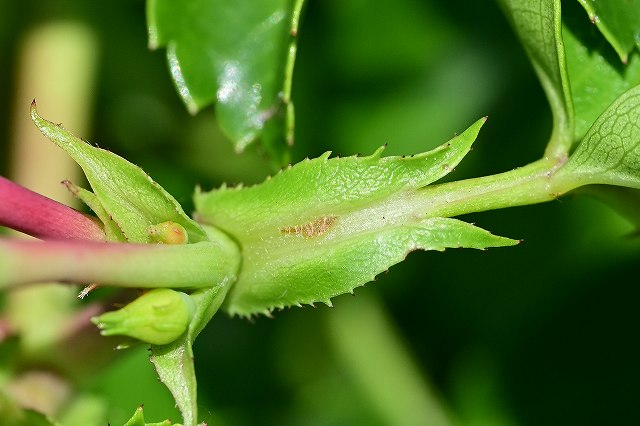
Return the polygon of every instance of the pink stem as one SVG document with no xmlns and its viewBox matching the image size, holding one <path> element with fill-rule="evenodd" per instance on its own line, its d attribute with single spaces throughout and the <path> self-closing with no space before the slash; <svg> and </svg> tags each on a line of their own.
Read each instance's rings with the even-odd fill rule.
<svg viewBox="0 0 640 426">
<path fill-rule="evenodd" d="M 0 176 L 0 226 L 5 226 L 38 238 L 58 240 L 65 239 L 105 241 L 105 236 L 102 226 L 90 216 L 84 214 L 65 205 L 36 193 Z"/>
</svg>

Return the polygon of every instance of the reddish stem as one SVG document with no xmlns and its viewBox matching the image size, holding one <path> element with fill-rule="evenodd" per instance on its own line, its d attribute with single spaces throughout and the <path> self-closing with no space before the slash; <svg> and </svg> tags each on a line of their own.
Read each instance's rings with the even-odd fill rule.
<svg viewBox="0 0 640 426">
<path fill-rule="evenodd" d="M 58 240 L 65 239 L 105 241 L 105 236 L 102 226 L 93 218 L 65 205 L 36 193 L 0 176 L 0 226 L 5 226 L 38 238 Z"/>
</svg>

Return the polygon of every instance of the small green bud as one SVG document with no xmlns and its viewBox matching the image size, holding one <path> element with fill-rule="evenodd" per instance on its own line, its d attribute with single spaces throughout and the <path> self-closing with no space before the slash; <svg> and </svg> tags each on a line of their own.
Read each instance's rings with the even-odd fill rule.
<svg viewBox="0 0 640 426">
<path fill-rule="evenodd" d="M 170 343 L 178 338 L 186 331 L 195 311 L 195 303 L 187 294 L 169 289 L 154 289 L 149 291 L 119 310 L 105 313 L 90 320 L 99 327 L 103 336 L 118 335 L 129 336 L 154 345 L 162 345 Z"/>
<path fill-rule="evenodd" d="M 151 225 L 146 229 L 152 241 L 159 243 L 170 244 L 184 244 L 188 243 L 188 236 L 187 232 L 183 226 L 173 221 L 167 221 L 155 225 Z"/>
</svg>

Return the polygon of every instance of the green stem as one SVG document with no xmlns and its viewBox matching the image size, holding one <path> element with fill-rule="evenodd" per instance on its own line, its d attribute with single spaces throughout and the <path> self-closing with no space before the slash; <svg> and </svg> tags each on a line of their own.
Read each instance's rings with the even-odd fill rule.
<svg viewBox="0 0 640 426">
<path fill-rule="evenodd" d="M 96 283 L 122 287 L 147 288 L 167 287 L 172 288 L 196 288 L 213 286 L 229 279 L 237 274 L 240 256 L 237 246 L 231 240 L 178 245 L 129 244 L 69 241 L 11 241 L 0 241 L 0 288 L 42 282 Z"/>
<path fill-rule="evenodd" d="M 297 37 L 301 14 L 304 3 L 304 0 L 296 0 L 292 12 L 290 32 L 290 38 L 285 65 L 284 82 L 282 94 L 282 98 L 286 109 L 286 140 L 289 145 L 293 145 L 294 141 L 294 122 L 295 114 L 294 105 L 291 98 L 293 73 L 297 51 Z"/>
<path fill-rule="evenodd" d="M 520 168 L 499 174 L 427 186 L 419 190 L 401 191 L 367 208 L 354 211 L 347 215 L 343 215 L 335 228 L 337 232 L 361 232 L 365 223 L 367 232 L 390 226 L 401 226 L 427 218 L 442 217 L 453 217 L 465 214 L 503 208 L 540 203 L 556 199 L 567 192 L 585 184 L 570 172 L 559 173 L 567 159 L 551 159 L 545 158 Z"/>
<path fill-rule="evenodd" d="M 427 217 L 451 217 L 463 214 L 517 206 L 541 203 L 555 199 L 581 185 L 566 175 L 558 176 L 557 172 L 567 160 L 543 159 L 527 165 L 507 172 L 489 176 L 458 181 L 436 185 L 424 188 L 419 194 L 419 200 L 415 201 L 415 206 L 423 212 L 427 212 Z"/>
</svg>

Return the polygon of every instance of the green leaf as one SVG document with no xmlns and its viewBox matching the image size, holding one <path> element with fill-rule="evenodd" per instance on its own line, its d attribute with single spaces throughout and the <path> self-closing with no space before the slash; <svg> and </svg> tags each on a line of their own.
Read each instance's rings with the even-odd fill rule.
<svg viewBox="0 0 640 426">
<path fill-rule="evenodd" d="M 2 391 L 0 391 L 0 424 L 16 426 L 61 426 L 61 425 L 43 414 L 31 409 L 26 409 L 20 406 L 10 397 Z"/>
<path fill-rule="evenodd" d="M 166 46 L 170 70 L 179 93 L 190 111 L 194 113 L 216 100 L 216 116 L 220 126 L 239 151 L 263 135 L 265 149 L 279 161 L 285 160 L 285 142 L 292 143 L 293 129 L 293 107 L 290 96 L 293 65 L 295 57 L 297 28 L 303 1 L 279 0 L 256 1 L 243 0 L 230 3 L 219 0 L 190 0 L 182 3 L 169 0 L 147 0 L 147 14 L 149 29 L 149 43 L 152 48 Z"/>
<path fill-rule="evenodd" d="M 233 281 L 228 280 L 216 286 L 206 289 L 199 290 L 191 294 L 196 306 L 196 311 L 187 331 L 178 339 L 168 345 L 151 345 L 151 359 L 161 380 L 170 390 L 183 417 L 184 426 L 195 426 L 197 422 L 197 386 L 194 366 L 192 345 L 196 337 L 217 311 L 224 300 Z"/>
<path fill-rule="evenodd" d="M 432 151 L 410 157 L 380 157 L 382 149 L 367 157 L 328 158 L 328 153 L 314 160 L 305 160 L 259 185 L 247 188 L 224 188 L 207 193 L 197 193 L 195 199 L 198 220 L 220 227 L 238 241 L 243 251 L 243 262 L 238 281 L 230 293 L 227 308 L 232 314 L 249 315 L 256 313 L 268 313 L 275 308 L 319 301 L 329 303 L 331 297 L 351 291 L 403 259 L 412 249 L 441 250 L 447 247 L 466 247 L 481 248 L 514 244 L 513 240 L 497 237 L 470 225 L 451 219 L 427 217 L 423 207 L 418 206 L 420 189 L 449 173 L 469 150 L 485 120 L 481 119 L 459 136 Z"/>
<path fill-rule="evenodd" d="M 514 245 L 516 241 L 496 236 L 472 225 L 451 218 L 428 218 L 410 225 L 399 225 L 337 236 L 331 241 L 310 242 L 300 239 L 286 246 L 277 248 L 266 258 L 246 265 L 236 290 L 230 295 L 229 310 L 234 314 L 247 315 L 257 312 L 267 313 L 274 308 L 313 303 L 319 301 L 331 305 L 330 298 L 348 292 L 370 281 L 393 265 L 402 261 L 409 252 L 416 250 L 443 250 L 450 247 L 482 248 Z"/>
<path fill-rule="evenodd" d="M 631 188 L 613 186 L 597 185 L 591 185 L 580 189 L 580 193 L 584 193 L 593 197 L 605 203 L 615 210 L 619 214 L 624 218 L 630 222 L 634 229 L 630 233 L 635 237 L 640 237 L 640 190 Z"/>
<path fill-rule="evenodd" d="M 568 152 L 573 140 L 573 109 L 566 68 L 564 50 L 561 32 L 560 0 L 500 0 L 503 7 L 528 55 L 541 82 L 543 88 L 549 101 L 553 116 L 554 125 L 553 130 L 547 149 L 546 154 L 550 156 L 561 156 Z"/>
<path fill-rule="evenodd" d="M 593 184 L 605 184 L 622 186 L 640 189 L 640 86 L 636 86 L 622 95 L 600 116 L 589 130 L 581 143 L 565 165 L 558 173 L 558 179 L 569 179 L 582 185 Z"/>
<path fill-rule="evenodd" d="M 602 34 L 611 45 L 615 49 L 623 63 L 627 63 L 628 55 L 634 47 L 640 47 L 640 0 L 608 0 L 604 1 L 586 0 L 578 0 L 582 5 L 589 15 L 591 22 L 595 23 Z"/>
<path fill-rule="evenodd" d="M 248 187 L 224 187 L 210 192 L 196 192 L 195 199 L 197 219 L 226 231 L 237 238 L 259 240 L 279 233 L 279 229 L 306 223 L 323 216 L 336 215 L 384 198 L 400 190 L 423 187 L 448 174 L 468 152 L 486 118 L 479 120 L 462 134 L 429 152 L 407 157 L 381 157 L 384 148 L 378 149 L 373 155 L 364 157 L 329 158 L 330 151 L 313 160 L 307 159 L 283 171 L 259 185 Z"/>
<path fill-rule="evenodd" d="M 127 239 L 118 225 L 105 209 L 96 195 L 92 192 L 77 186 L 68 180 L 63 182 L 69 191 L 91 209 L 102 222 L 104 227 L 105 234 L 108 241 L 116 241 L 125 242 Z"/>
<path fill-rule="evenodd" d="M 595 121 L 616 98 L 634 86 L 640 83 L 640 55 L 632 54 L 626 66 L 622 66 L 602 37 L 593 31 L 593 26 L 584 19 L 583 13 L 578 5 L 568 4 L 565 10 L 563 29 L 563 36 L 565 43 L 568 73 L 571 84 L 571 91 L 575 114 L 575 126 L 574 137 L 576 141 L 580 141 Z"/>
<path fill-rule="evenodd" d="M 128 242 L 149 243 L 154 240 L 148 232 L 148 227 L 167 221 L 178 223 L 187 231 L 190 242 L 207 241 L 207 235 L 200 226 L 186 215 L 177 201 L 146 174 L 143 170 L 111 152 L 92 146 L 78 138 L 60 126 L 41 118 L 37 113 L 34 100 L 31 110 L 32 119 L 42 133 L 70 155 L 82 168 L 95 194 L 95 199 L 85 192 L 77 192 L 80 197 L 90 201 L 89 205 L 96 208 L 96 213 L 104 221 L 107 230 L 113 230 L 111 220 L 115 223 Z M 114 230 L 110 235 L 116 235 Z M 101 206 L 97 206 L 96 200 Z"/>
<path fill-rule="evenodd" d="M 146 423 L 145 420 L 142 405 L 136 409 L 134 414 L 123 426 L 180 426 L 180 425 L 172 423 L 169 419 L 162 422 L 152 423 Z"/>
</svg>

